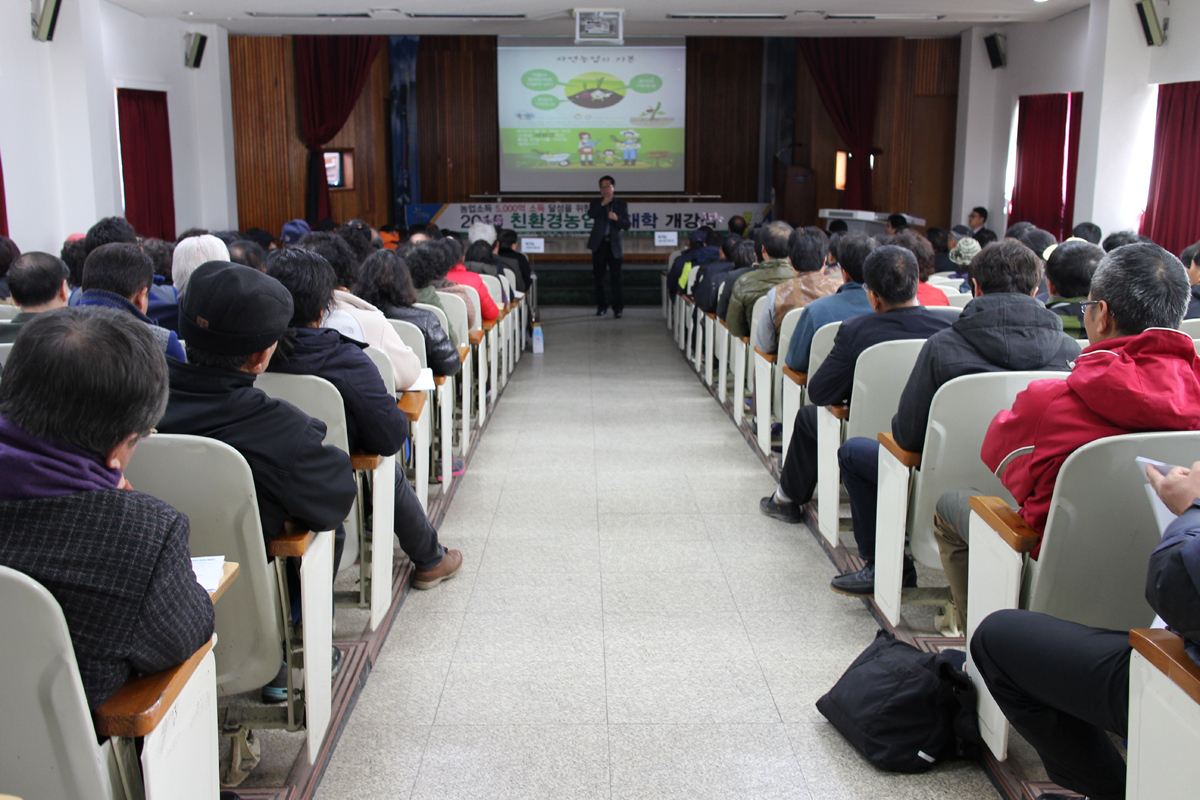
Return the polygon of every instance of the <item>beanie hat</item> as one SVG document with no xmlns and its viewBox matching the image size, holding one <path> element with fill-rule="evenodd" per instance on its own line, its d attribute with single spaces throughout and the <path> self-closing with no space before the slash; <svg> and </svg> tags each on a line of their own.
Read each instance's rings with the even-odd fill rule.
<svg viewBox="0 0 1200 800">
<path fill-rule="evenodd" d="M 282 231 L 280 240 L 285 245 L 298 243 L 305 236 L 312 232 L 310 227 L 306 221 L 301 219 L 294 219 L 284 224 Z"/>
<path fill-rule="evenodd" d="M 949 257 L 952 262 L 961 266 L 968 266 L 974 258 L 981 250 L 978 241 L 970 237 L 965 237 L 958 240 L 956 246 L 949 251 Z"/>
<path fill-rule="evenodd" d="M 179 313 L 179 334 L 189 345 L 211 354 L 232 356 L 249 355 L 266 349 L 279 340 L 288 329 L 293 310 L 293 301 L 290 292 L 277 280 L 255 269 L 226 262 L 209 261 L 191 273 L 187 290 L 181 298 Z"/>
</svg>

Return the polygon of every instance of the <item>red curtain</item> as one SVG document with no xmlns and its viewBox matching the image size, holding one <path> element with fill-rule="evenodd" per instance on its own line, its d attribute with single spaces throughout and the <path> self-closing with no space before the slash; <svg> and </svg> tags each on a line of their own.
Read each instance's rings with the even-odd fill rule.
<svg viewBox="0 0 1200 800">
<path fill-rule="evenodd" d="M 1200 153 L 1200 81 L 1160 85 L 1156 123 L 1155 140 L 1148 200 L 1140 231 L 1171 252 L 1177 253 L 1200 238 Z"/>
<path fill-rule="evenodd" d="M 1069 117 L 1067 137 L 1067 158 L 1063 207 L 1063 220 L 1061 232 L 1055 234 L 1060 241 L 1071 235 L 1074 225 L 1073 217 L 1076 192 L 1076 184 L 1078 169 L 1078 156 L 1083 96 L 1082 91 L 1069 94 Z"/>
<path fill-rule="evenodd" d="M 1064 219 L 1063 210 L 1063 182 L 1069 97 L 1064 93 L 1056 94 L 1021 96 L 1019 101 L 1015 181 L 1009 218 L 1011 222 L 1026 221 L 1061 238 Z"/>
<path fill-rule="evenodd" d="M 126 220 L 143 236 L 171 241 L 176 237 L 174 208 L 171 146 L 166 92 L 117 89 L 119 131 Z"/>
<path fill-rule="evenodd" d="M 802 38 L 798 41 L 823 103 L 841 137 L 849 149 L 845 193 L 842 203 L 846 209 L 871 210 L 873 206 L 870 158 L 875 153 L 874 138 L 882 55 L 882 39 L 864 38 Z"/>
<path fill-rule="evenodd" d="M 321 148 L 332 139 L 345 124 L 368 78 L 371 66 L 379 50 L 386 44 L 386 36 L 296 36 L 293 41 L 304 142 L 309 149 L 306 203 L 306 218 L 310 225 L 330 216 L 329 194 Z"/>
<path fill-rule="evenodd" d="M 5 196 L 3 174 L 2 164 L 0 164 L 0 235 L 8 236 L 8 231 Z"/>
</svg>

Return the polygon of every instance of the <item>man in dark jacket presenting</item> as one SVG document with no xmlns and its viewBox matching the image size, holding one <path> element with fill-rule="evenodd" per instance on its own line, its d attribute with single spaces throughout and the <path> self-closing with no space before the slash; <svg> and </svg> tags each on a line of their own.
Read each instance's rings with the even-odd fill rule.
<svg viewBox="0 0 1200 800">
<path fill-rule="evenodd" d="M 616 318 L 621 318 L 623 311 L 622 276 L 621 271 L 623 255 L 622 231 L 630 229 L 631 225 L 625 201 L 614 198 L 615 180 L 607 175 L 599 179 L 601 197 L 591 199 L 588 214 L 594 223 L 587 244 L 593 255 L 593 267 L 598 316 L 606 315 L 609 305 L 604 289 L 603 280 L 606 267 L 611 270 L 612 307 Z"/>
</svg>

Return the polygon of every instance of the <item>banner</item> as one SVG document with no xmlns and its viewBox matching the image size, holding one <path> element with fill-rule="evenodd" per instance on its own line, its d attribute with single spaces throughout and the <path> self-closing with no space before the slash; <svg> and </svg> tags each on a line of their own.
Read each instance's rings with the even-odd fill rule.
<svg viewBox="0 0 1200 800">
<path fill-rule="evenodd" d="M 514 230 L 523 235 L 585 235 L 591 232 L 592 220 L 587 217 L 589 202 L 499 202 L 489 203 L 420 204 L 406 206 L 406 224 L 411 227 L 433 222 L 440 228 L 465 232 L 474 223 L 483 222 Z M 728 218 L 742 215 L 752 226 L 761 223 L 768 212 L 768 205 L 761 203 L 646 203 L 628 202 L 631 232 L 652 232 L 658 230 L 690 231 L 707 224 L 721 231 L 726 230 Z"/>
</svg>

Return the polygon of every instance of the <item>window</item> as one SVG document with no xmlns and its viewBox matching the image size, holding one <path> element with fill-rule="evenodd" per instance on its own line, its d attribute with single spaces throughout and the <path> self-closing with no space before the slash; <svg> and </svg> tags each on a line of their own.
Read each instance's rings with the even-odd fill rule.
<svg viewBox="0 0 1200 800">
<path fill-rule="evenodd" d="M 323 151 L 327 183 L 330 189 L 339 190 L 339 189 L 352 190 L 354 185 L 353 150 L 348 150 Z"/>
</svg>

